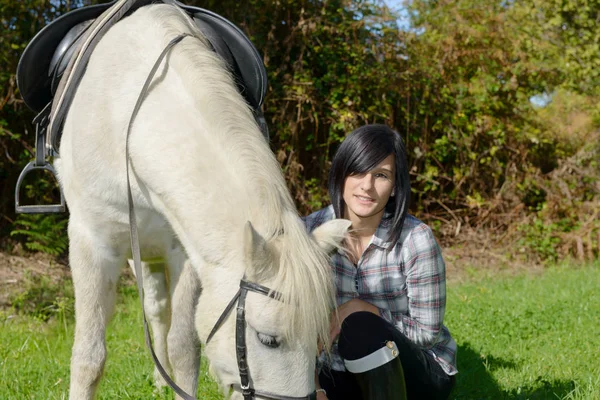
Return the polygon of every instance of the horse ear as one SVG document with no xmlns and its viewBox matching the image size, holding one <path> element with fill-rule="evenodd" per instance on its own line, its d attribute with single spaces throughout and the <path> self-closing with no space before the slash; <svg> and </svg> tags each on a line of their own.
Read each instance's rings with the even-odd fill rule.
<svg viewBox="0 0 600 400">
<path fill-rule="evenodd" d="M 250 221 L 247 221 L 244 230 L 244 247 L 245 255 L 246 259 L 250 262 L 260 259 L 264 254 L 266 250 L 266 242 L 254 228 Z"/>
<path fill-rule="evenodd" d="M 313 237 L 321 248 L 328 253 L 340 247 L 345 237 L 349 227 L 351 226 L 351 221 L 344 219 L 334 219 L 321 225 L 313 230 L 312 235 Z"/>
</svg>

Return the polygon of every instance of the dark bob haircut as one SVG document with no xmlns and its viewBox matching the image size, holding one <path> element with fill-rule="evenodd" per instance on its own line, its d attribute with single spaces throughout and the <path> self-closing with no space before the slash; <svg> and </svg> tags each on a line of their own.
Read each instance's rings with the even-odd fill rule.
<svg viewBox="0 0 600 400">
<path fill-rule="evenodd" d="M 351 175 L 365 173 L 373 169 L 392 153 L 395 157 L 395 167 L 394 188 L 395 196 L 391 197 L 386 205 L 386 212 L 392 213 L 392 221 L 388 239 L 392 244 L 389 249 L 399 240 L 410 201 L 410 182 L 405 147 L 401 136 L 386 125 L 374 124 L 363 126 L 353 131 L 347 136 L 338 149 L 333 159 L 329 175 L 328 189 L 332 204 L 337 218 L 343 218 L 345 206 L 343 195 L 345 178 Z"/>
</svg>

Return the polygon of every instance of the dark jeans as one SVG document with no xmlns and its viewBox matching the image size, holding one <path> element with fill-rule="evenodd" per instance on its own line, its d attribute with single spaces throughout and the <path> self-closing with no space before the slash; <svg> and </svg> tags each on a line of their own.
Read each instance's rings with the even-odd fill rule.
<svg viewBox="0 0 600 400">
<path fill-rule="evenodd" d="M 455 383 L 455 377 L 447 375 L 431 355 L 414 344 L 401 333 L 391 324 L 377 315 L 367 312 L 359 312 L 350 315 L 343 323 L 338 343 L 338 348 L 342 358 L 352 360 L 361 358 L 383 347 L 387 341 L 391 340 L 395 342 L 399 350 L 399 357 L 403 367 L 408 399 L 447 399 Z M 361 393 L 352 373 L 323 369 L 319 375 L 319 382 L 322 388 L 326 390 L 328 399 L 333 400 L 362 400 Z"/>
</svg>

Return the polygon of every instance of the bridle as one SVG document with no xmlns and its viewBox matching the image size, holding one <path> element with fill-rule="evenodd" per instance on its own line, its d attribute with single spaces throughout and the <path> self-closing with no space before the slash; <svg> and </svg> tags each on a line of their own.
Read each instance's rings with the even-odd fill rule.
<svg viewBox="0 0 600 400">
<path fill-rule="evenodd" d="M 132 255 L 140 299 L 142 306 L 144 327 L 146 342 L 157 369 L 168 385 L 181 397 L 185 400 L 197 400 L 194 396 L 188 394 L 174 382 L 161 364 L 154 351 L 144 310 L 144 301 L 141 260 L 141 256 L 134 204 L 130 181 L 129 148 L 129 139 L 134 120 L 146 96 L 154 76 L 162 61 L 173 47 L 187 36 L 194 37 L 188 34 L 181 34 L 170 41 L 160 54 L 149 74 L 139 95 L 130 119 L 126 134 L 126 144 L 125 149 L 130 232 Z M 260 284 L 247 281 L 244 276 L 240 282 L 240 288 L 231 300 L 213 327 L 207 339 L 206 345 L 217 331 L 231 312 L 237 301 L 236 326 L 236 353 L 241 385 L 231 385 L 232 389 L 242 393 L 244 400 L 251 400 L 257 398 L 269 400 L 316 400 L 316 390 L 304 397 L 293 397 L 274 394 L 264 391 L 258 391 L 251 387 L 247 361 L 246 340 L 245 302 L 248 291 L 252 291 L 276 299 L 281 299 L 281 295 Z"/>
<path fill-rule="evenodd" d="M 228 304 L 213 327 L 206 340 L 206 346 L 231 312 L 237 301 L 236 318 L 236 332 L 235 336 L 236 354 L 241 385 L 232 385 L 233 389 L 242 393 L 245 400 L 250 400 L 256 398 L 271 400 L 312 400 L 316 399 L 316 391 L 304 397 L 297 397 L 283 396 L 264 391 L 258 391 L 251 387 L 250 383 L 249 370 L 247 362 L 246 334 L 245 307 L 246 297 L 249 291 L 261 294 L 277 300 L 282 299 L 279 293 L 257 283 L 247 281 L 244 276 L 240 282 L 240 287 L 234 296 Z"/>
</svg>

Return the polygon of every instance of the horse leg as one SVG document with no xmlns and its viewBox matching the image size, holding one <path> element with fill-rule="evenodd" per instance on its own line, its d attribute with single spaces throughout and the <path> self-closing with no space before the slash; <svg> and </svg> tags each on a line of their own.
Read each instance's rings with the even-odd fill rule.
<svg viewBox="0 0 600 400">
<path fill-rule="evenodd" d="M 171 252 L 168 258 L 172 273 L 170 282 L 172 294 L 172 321 L 168 336 L 168 347 L 169 357 L 173 370 L 175 382 L 189 394 L 195 396 L 197 390 L 200 361 L 200 344 L 195 328 L 194 319 L 196 304 L 201 291 L 200 283 L 183 250 L 180 247 L 181 251 Z"/>
<path fill-rule="evenodd" d="M 120 256 L 110 245 L 105 245 L 87 229 L 77 222 L 72 214 L 69 224 L 70 254 L 70 264 L 75 292 L 75 318 L 76 322 L 74 343 L 72 349 L 69 399 L 74 400 L 91 400 L 94 396 L 97 385 L 102 375 L 106 357 L 105 334 L 106 326 L 112 315 L 115 301 L 116 287 L 120 271 L 124 261 L 124 256 Z"/>
<path fill-rule="evenodd" d="M 154 351 L 159 361 L 168 374 L 171 370 L 168 358 L 167 345 L 167 335 L 169 331 L 170 322 L 170 303 L 169 294 L 167 290 L 166 263 L 162 262 L 142 262 L 142 271 L 144 294 L 144 306 L 145 316 L 151 331 L 153 343 Z M 165 381 L 156 367 L 154 369 L 154 380 L 156 388 L 160 388 L 167 385 Z M 128 260 L 129 265 L 135 276 L 135 268 L 132 260 Z"/>
</svg>

